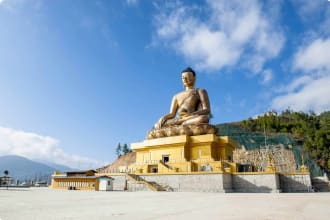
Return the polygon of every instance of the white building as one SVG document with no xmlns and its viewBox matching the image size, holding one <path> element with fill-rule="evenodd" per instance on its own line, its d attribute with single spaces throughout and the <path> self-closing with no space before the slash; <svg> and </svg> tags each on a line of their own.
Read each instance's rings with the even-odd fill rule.
<svg viewBox="0 0 330 220">
<path fill-rule="evenodd" d="M 113 189 L 113 178 L 106 176 L 102 176 L 98 178 L 99 180 L 99 191 L 112 191 Z"/>
</svg>

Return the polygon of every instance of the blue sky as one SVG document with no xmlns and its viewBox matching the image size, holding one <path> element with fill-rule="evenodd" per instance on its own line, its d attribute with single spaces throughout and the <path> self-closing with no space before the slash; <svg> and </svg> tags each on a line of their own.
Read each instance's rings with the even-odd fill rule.
<svg viewBox="0 0 330 220">
<path fill-rule="evenodd" d="M 280 111 L 289 107 L 294 110 L 319 113 L 330 109 L 330 2 L 326 0 L 304 1 L 300 0 L 238 1 L 191 1 L 103 0 L 88 1 L 78 0 L 0 0 L 0 155 L 15 154 L 34 159 L 56 162 L 78 168 L 95 168 L 115 160 L 115 149 L 118 143 L 128 143 L 143 141 L 147 132 L 160 117 L 168 112 L 172 96 L 183 89 L 180 77 L 180 71 L 189 65 L 197 71 L 196 86 L 207 90 L 210 97 L 214 124 L 241 120 L 258 115 L 270 110 Z"/>
</svg>

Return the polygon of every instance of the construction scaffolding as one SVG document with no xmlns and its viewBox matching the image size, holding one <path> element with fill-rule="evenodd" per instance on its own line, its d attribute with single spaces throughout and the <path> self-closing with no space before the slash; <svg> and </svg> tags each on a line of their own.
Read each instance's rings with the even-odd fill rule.
<svg viewBox="0 0 330 220">
<path fill-rule="evenodd" d="M 239 149 L 237 149 L 233 156 L 234 162 L 241 164 L 250 164 L 257 171 L 264 171 L 268 164 L 268 158 L 272 158 L 277 172 L 294 172 L 300 169 L 302 162 L 302 155 L 305 160 L 304 165 L 309 168 L 312 177 L 319 176 L 323 176 L 323 172 L 316 162 L 310 158 L 309 154 L 303 150 L 303 142 L 295 140 L 289 134 L 267 134 L 259 132 L 251 132 L 244 129 L 238 125 L 225 123 L 217 125 L 219 136 L 228 136 L 233 139 L 238 143 Z"/>
</svg>

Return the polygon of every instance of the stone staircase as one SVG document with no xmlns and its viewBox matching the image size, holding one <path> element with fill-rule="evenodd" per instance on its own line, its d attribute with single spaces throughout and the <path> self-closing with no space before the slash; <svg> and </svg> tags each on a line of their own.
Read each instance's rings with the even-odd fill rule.
<svg viewBox="0 0 330 220">
<path fill-rule="evenodd" d="M 155 182 L 152 182 L 144 180 L 143 178 L 138 175 L 134 174 L 131 174 L 127 173 L 126 175 L 130 181 L 131 181 L 136 184 L 142 184 L 148 188 L 149 189 L 153 191 L 167 191 L 162 186 Z"/>
</svg>

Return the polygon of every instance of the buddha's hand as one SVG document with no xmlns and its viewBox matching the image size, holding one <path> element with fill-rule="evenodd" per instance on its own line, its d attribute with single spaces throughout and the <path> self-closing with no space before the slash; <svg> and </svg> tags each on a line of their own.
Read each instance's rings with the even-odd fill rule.
<svg viewBox="0 0 330 220">
<path fill-rule="evenodd" d="M 163 115 L 163 117 L 161 117 L 155 125 L 155 127 L 154 125 L 155 129 L 160 129 L 166 121 L 166 119 Z"/>
<path fill-rule="evenodd" d="M 190 114 L 189 113 L 185 111 L 181 111 L 180 113 L 179 111 L 179 118 L 185 118 L 190 116 Z"/>
</svg>

